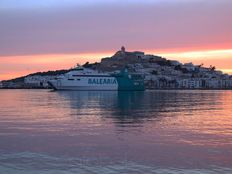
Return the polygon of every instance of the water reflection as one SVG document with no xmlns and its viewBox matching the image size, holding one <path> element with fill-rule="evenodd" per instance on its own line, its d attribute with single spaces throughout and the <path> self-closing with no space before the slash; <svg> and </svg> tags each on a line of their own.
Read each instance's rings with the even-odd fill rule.
<svg viewBox="0 0 232 174">
<path fill-rule="evenodd" d="M 142 110 L 144 98 L 144 91 L 137 92 L 133 92 L 101 91 L 62 91 L 57 94 L 63 97 L 70 102 L 70 107 L 76 111 L 76 116 L 93 114 L 100 117 L 111 118 L 115 118 L 121 121 L 122 125 L 124 120 L 126 122 L 130 119 L 132 124 L 135 120 L 144 119 L 144 115 L 137 111 Z"/>
<path fill-rule="evenodd" d="M 42 169 L 48 173 L 136 173 L 195 173 L 199 172 L 226 173 L 232 173 L 232 140 L 232 92 L 228 91 L 152 91 L 138 92 L 96 91 L 67 91 L 51 92 L 44 90 L 2 90 L 0 94 L 1 98 L 0 105 L 0 173 L 18 173 L 19 168 L 24 173 L 40 173 Z"/>
<path fill-rule="evenodd" d="M 222 101 L 223 102 L 221 93 L 210 91 L 166 91 L 129 92 L 125 91 L 124 92 L 110 91 L 59 91 L 57 94 L 64 99 L 69 102 L 70 106 L 76 114 L 73 115 L 79 116 L 90 115 L 90 114 L 102 117 L 117 119 L 119 124 L 127 123 L 141 123 L 144 121 L 150 121 L 151 119 L 156 120 L 162 119 L 164 117 L 172 117 L 182 115 L 191 115 L 200 112 L 205 111 L 222 110 L 221 106 L 223 105 Z"/>
</svg>

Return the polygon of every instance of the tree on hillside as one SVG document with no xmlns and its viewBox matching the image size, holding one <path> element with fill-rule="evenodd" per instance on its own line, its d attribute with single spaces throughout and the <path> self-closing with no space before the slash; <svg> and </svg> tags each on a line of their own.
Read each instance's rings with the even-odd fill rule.
<svg viewBox="0 0 232 174">
<path fill-rule="evenodd" d="M 215 71 L 216 67 L 211 65 L 209 66 L 211 67 L 209 67 L 211 71 Z"/>
</svg>

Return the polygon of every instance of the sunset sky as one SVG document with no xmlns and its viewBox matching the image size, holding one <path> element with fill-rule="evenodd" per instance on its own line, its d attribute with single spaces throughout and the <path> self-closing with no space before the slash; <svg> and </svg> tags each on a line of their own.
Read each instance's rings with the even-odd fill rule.
<svg viewBox="0 0 232 174">
<path fill-rule="evenodd" d="M 205 66 L 215 65 L 217 69 L 232 74 L 232 0 L 125 0 L 123 1 L 115 0 L 12 0 L 0 0 L 0 80 L 8 79 L 34 72 L 61 69 L 73 67 L 77 63 L 92 62 L 99 61 L 100 58 L 113 55 L 123 45 L 130 51 L 138 50 L 150 54 L 160 55 L 171 59 L 175 59 L 184 62 L 192 62 L 196 64 L 204 63 Z"/>
</svg>

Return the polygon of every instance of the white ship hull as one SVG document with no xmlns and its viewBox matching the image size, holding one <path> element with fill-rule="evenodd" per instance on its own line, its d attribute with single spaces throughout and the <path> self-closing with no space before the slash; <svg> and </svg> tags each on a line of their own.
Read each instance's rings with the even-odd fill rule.
<svg viewBox="0 0 232 174">
<path fill-rule="evenodd" d="M 76 79 L 71 81 L 64 79 L 66 80 L 53 80 L 49 81 L 49 83 L 54 89 L 59 90 L 83 90 L 81 91 L 92 90 L 94 91 L 99 90 L 118 90 L 118 85 L 116 79 L 113 77 L 100 78 L 98 77 L 85 77 L 81 78 L 77 78 L 80 79 L 77 81 Z"/>
<path fill-rule="evenodd" d="M 98 91 L 107 90 L 111 91 L 118 90 L 117 86 L 116 88 L 108 87 L 100 87 L 92 86 L 94 87 L 88 86 L 83 87 L 77 86 L 64 86 L 55 88 L 57 90 L 70 90 L 77 91 L 75 90 L 82 91 Z"/>
</svg>

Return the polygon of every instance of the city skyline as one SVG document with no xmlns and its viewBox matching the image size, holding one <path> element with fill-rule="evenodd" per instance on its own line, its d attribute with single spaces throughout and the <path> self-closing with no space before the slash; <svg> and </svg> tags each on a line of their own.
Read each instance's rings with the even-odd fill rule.
<svg viewBox="0 0 232 174">
<path fill-rule="evenodd" d="M 33 72 L 62 69 L 67 69 L 74 66 L 77 63 L 93 62 L 100 61 L 100 58 L 110 56 L 116 52 L 123 45 L 130 51 L 138 50 L 143 51 L 148 54 L 160 55 L 169 59 L 198 64 L 204 63 L 205 67 L 212 65 L 226 73 L 232 73 L 232 50 L 231 46 L 232 40 L 232 24 L 230 21 L 232 14 L 232 2 L 228 0 L 216 0 L 212 1 L 208 0 L 185 1 L 181 0 L 149 0 L 141 2 L 129 0 L 122 3 L 115 1 L 106 1 L 104 0 L 79 2 L 72 0 L 50 0 L 34 1 L 24 0 L 20 1 L 12 0 L 2 0 L 0 3 L 0 20 L 1 24 L 0 33 L 1 37 L 0 44 L 0 80 L 9 79 L 28 74 Z"/>
</svg>

